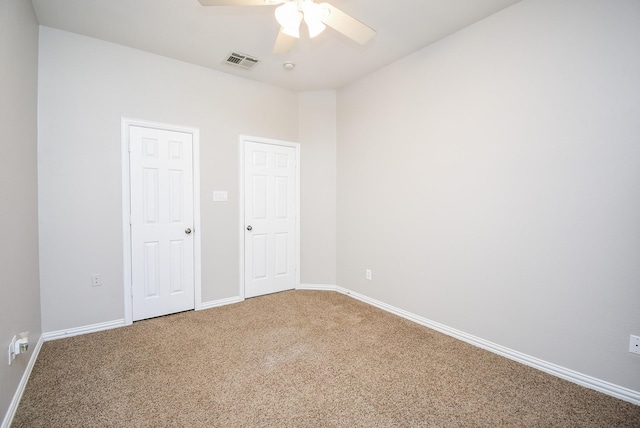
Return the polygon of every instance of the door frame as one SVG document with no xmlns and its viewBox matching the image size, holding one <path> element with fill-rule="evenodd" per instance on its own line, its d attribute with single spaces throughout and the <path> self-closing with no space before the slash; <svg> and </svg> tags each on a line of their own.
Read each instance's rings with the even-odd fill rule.
<svg viewBox="0 0 640 428">
<path fill-rule="evenodd" d="M 122 176 L 122 214 L 123 236 L 123 270 L 124 300 L 124 312 L 125 326 L 133 323 L 132 285 L 131 216 L 130 171 L 129 147 L 130 133 L 130 127 L 135 126 L 191 134 L 193 143 L 192 159 L 193 165 L 193 197 L 194 279 L 194 309 L 199 311 L 202 307 L 201 282 L 201 245 L 200 208 L 199 129 L 191 127 L 121 117 L 121 154 Z"/>
<path fill-rule="evenodd" d="M 245 299 L 245 228 L 244 224 L 245 220 L 245 152 L 246 142 L 251 142 L 295 148 L 295 154 L 296 168 L 295 175 L 295 197 L 296 201 L 295 206 L 295 249 L 296 253 L 295 258 L 295 284 L 294 289 L 299 288 L 300 284 L 300 168 L 300 144 L 296 142 L 244 135 L 239 135 L 239 226 L 239 296 L 241 301 Z"/>
</svg>

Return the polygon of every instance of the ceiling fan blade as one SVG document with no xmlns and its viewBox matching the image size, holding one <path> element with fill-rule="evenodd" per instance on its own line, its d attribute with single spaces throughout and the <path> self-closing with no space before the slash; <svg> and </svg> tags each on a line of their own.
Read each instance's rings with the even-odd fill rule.
<svg viewBox="0 0 640 428">
<path fill-rule="evenodd" d="M 296 38 L 288 35 L 283 32 L 283 27 L 281 27 L 273 49 L 273 54 L 283 54 L 289 52 L 292 47 L 294 42 L 295 42 Z"/>
<path fill-rule="evenodd" d="M 284 3 L 286 0 L 198 0 L 201 5 L 206 6 L 269 6 L 277 4 Z"/>
<path fill-rule="evenodd" d="M 376 31 L 349 15 L 328 3 L 322 3 L 319 5 L 325 9 L 325 15 L 322 19 L 323 23 L 343 34 L 349 38 L 363 45 L 367 43 L 376 33 Z"/>
</svg>

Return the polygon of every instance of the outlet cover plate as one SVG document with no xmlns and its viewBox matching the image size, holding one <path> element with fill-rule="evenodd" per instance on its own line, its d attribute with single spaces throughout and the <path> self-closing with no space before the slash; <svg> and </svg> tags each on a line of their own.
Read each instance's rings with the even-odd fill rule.
<svg viewBox="0 0 640 428">
<path fill-rule="evenodd" d="M 91 277 L 91 282 L 93 287 L 97 287 L 102 286 L 102 279 L 101 274 L 92 274 Z"/>
<path fill-rule="evenodd" d="M 8 363 L 10 366 L 15 358 L 14 349 L 15 348 L 16 336 L 14 336 L 11 341 L 8 350 Z"/>
<path fill-rule="evenodd" d="M 640 336 L 636 336 L 632 335 L 630 337 L 630 343 L 629 352 L 637 354 L 640 354 Z"/>
</svg>

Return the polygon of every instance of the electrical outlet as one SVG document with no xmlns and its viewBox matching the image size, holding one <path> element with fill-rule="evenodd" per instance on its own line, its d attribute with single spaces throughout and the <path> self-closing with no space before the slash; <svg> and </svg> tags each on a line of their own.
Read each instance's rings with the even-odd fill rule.
<svg viewBox="0 0 640 428">
<path fill-rule="evenodd" d="M 95 274 L 91 275 L 91 282 L 93 287 L 97 287 L 102 285 L 102 279 L 100 274 Z"/>
<path fill-rule="evenodd" d="M 629 352 L 637 354 L 640 354 L 640 336 L 636 336 L 632 335 L 630 337 L 630 341 Z"/>
<path fill-rule="evenodd" d="M 365 274 L 365 279 L 371 281 L 372 279 L 372 270 L 370 269 L 366 269 Z"/>
</svg>

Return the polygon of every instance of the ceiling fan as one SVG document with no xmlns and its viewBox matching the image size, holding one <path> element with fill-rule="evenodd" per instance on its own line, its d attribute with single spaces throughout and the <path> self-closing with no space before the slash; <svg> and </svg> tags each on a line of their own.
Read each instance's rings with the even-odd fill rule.
<svg viewBox="0 0 640 428">
<path fill-rule="evenodd" d="M 375 35 L 376 31 L 328 3 L 316 3 L 316 0 L 197 0 L 204 6 L 271 6 L 281 4 L 275 10 L 276 19 L 281 27 L 272 53 L 279 54 L 288 52 L 299 35 L 301 22 L 304 19 L 311 38 L 317 36 L 328 26 L 356 42 L 364 45 Z"/>
</svg>

